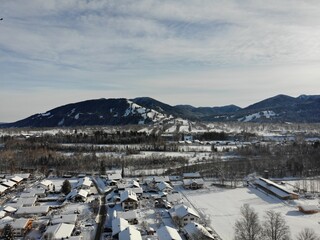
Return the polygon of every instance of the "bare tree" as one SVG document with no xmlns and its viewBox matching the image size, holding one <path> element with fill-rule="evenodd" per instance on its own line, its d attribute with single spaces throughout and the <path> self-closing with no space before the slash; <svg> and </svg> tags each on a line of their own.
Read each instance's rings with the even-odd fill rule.
<svg viewBox="0 0 320 240">
<path fill-rule="evenodd" d="M 306 228 L 302 230 L 297 236 L 297 240 L 320 240 L 320 237 L 316 235 L 315 231 L 314 230 L 309 228 Z"/>
<path fill-rule="evenodd" d="M 286 223 L 286 222 L 281 213 L 270 210 L 271 211 L 267 211 L 265 216 L 265 220 L 263 223 L 263 232 L 264 238 L 262 239 L 269 240 L 289 240 L 290 238 L 290 230 Z"/>
<path fill-rule="evenodd" d="M 258 215 L 248 204 L 244 204 L 241 208 L 240 210 L 241 214 L 241 218 L 236 221 L 235 226 L 235 240 L 256 240 L 261 239 L 261 228 L 262 230 L 259 220 Z"/>
</svg>

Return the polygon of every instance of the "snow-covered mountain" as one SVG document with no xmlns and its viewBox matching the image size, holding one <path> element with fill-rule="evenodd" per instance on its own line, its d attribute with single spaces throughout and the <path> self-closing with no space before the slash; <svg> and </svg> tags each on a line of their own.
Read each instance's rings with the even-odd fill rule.
<svg viewBox="0 0 320 240">
<path fill-rule="evenodd" d="M 122 99 L 101 99 L 91 100 L 70 104 L 53 109 L 43 113 L 33 115 L 25 119 L 5 125 L 8 127 L 50 127 L 73 126 L 114 125 L 141 124 L 146 124 L 168 120 L 172 118 L 172 116 L 157 111 L 152 109 L 143 107 L 135 103 L 128 99 L 120 98 Z"/>
<path fill-rule="evenodd" d="M 320 95 L 310 96 L 306 95 L 302 95 L 296 98 L 284 95 L 279 95 L 264 100 L 244 108 L 233 105 L 221 107 L 201 107 L 197 108 L 189 105 L 182 105 L 172 106 L 148 97 L 143 97 L 132 99 L 118 98 L 120 99 L 98 99 L 69 104 L 47 111 L 48 112 L 33 115 L 25 119 L 12 123 L 0 125 L 3 127 L 50 127 L 73 126 L 115 125 L 144 124 L 162 123 L 176 118 L 187 119 L 194 121 L 219 122 L 227 121 L 244 122 L 320 122 Z"/>
</svg>

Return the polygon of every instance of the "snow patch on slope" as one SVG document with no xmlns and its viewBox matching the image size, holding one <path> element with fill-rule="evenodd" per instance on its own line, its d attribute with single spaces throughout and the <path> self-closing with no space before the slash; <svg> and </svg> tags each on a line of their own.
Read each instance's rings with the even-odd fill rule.
<svg viewBox="0 0 320 240">
<path fill-rule="evenodd" d="M 49 112 L 45 112 L 47 113 L 41 113 L 40 115 L 43 117 L 47 117 L 51 115 L 51 113 Z"/>
<path fill-rule="evenodd" d="M 58 122 L 58 126 L 62 126 L 64 123 L 65 119 L 63 118 L 62 120 Z"/>
<path fill-rule="evenodd" d="M 262 117 L 268 118 L 268 119 L 277 115 L 276 114 L 274 111 L 262 111 L 260 112 L 248 115 L 244 117 L 240 118 L 238 118 L 238 121 L 243 122 L 249 122 L 253 120 L 258 119 Z"/>
<path fill-rule="evenodd" d="M 129 100 L 127 100 L 129 106 L 126 110 L 123 116 L 126 117 L 130 115 L 139 114 L 143 119 L 142 118 L 139 122 L 139 124 L 144 124 L 147 119 L 149 119 L 153 121 L 154 122 L 156 122 L 167 119 L 171 119 L 172 118 L 171 114 L 168 118 L 167 115 L 160 113 L 152 109 L 148 109 L 141 106 Z"/>
</svg>

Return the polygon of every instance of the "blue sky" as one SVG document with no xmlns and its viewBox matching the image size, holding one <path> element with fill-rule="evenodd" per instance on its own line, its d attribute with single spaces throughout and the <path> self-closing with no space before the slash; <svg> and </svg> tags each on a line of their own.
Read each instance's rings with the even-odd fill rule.
<svg viewBox="0 0 320 240">
<path fill-rule="evenodd" d="M 14 121 L 67 103 L 96 98 L 149 96 L 172 105 L 179 104 L 190 104 L 196 106 L 217 106 L 235 104 L 244 107 L 255 102 L 281 93 L 296 96 L 303 94 L 318 94 L 320 87 L 320 2 L 316 0 L 305 1 L 297 0 L 253 0 L 249 1 L 231 0 L 156 0 L 120 0 L 28 0 L 28 4 L 23 0 L 1 0 L 0 17 L 5 18 L 0 23 L 0 121 Z"/>
</svg>

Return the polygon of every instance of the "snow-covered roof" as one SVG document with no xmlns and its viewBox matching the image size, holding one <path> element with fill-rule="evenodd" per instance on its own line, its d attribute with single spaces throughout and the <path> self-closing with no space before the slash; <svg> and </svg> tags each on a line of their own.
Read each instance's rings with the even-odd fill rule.
<svg viewBox="0 0 320 240">
<path fill-rule="evenodd" d="M 274 182 L 267 179 L 261 178 L 255 180 L 255 183 L 267 189 L 272 192 L 276 195 L 282 198 L 286 198 L 291 196 L 292 195 L 296 195 L 298 194 L 289 191 L 285 189 L 281 186 L 275 183 Z"/>
<path fill-rule="evenodd" d="M 157 188 L 161 191 L 165 190 L 163 189 L 168 189 L 172 190 L 173 189 L 170 184 L 166 183 L 168 182 L 161 181 L 160 183 L 157 183 Z"/>
<path fill-rule="evenodd" d="M 4 216 L 8 213 L 3 210 L 1 210 L 0 213 L 0 219 L 4 217 L 6 217 Z"/>
<path fill-rule="evenodd" d="M 182 218 L 189 214 L 190 214 L 199 218 L 200 218 L 198 214 L 194 209 L 183 204 L 179 205 L 178 205 L 174 207 L 175 214 L 180 218 Z"/>
<path fill-rule="evenodd" d="M 56 215 L 52 217 L 51 221 L 52 225 L 63 223 L 75 224 L 77 220 L 77 214 L 68 214 L 66 215 Z"/>
<path fill-rule="evenodd" d="M 168 226 L 163 226 L 156 231 L 158 236 L 159 240 L 182 240 L 181 236 L 179 234 L 176 229 L 172 228 Z"/>
<path fill-rule="evenodd" d="M 15 181 L 13 182 L 20 183 L 23 179 L 23 178 L 19 176 L 15 176 L 10 179 L 10 180 Z"/>
<path fill-rule="evenodd" d="M 0 193 L 1 193 L 5 192 L 8 188 L 6 186 L 0 185 Z"/>
<path fill-rule="evenodd" d="M 201 238 L 202 236 L 206 236 L 206 239 L 214 239 L 214 238 L 208 231 L 205 227 L 198 223 L 194 222 L 191 222 L 184 226 L 183 231 L 189 235 L 190 236 L 199 236 Z"/>
<path fill-rule="evenodd" d="M 107 176 L 108 180 L 117 180 L 115 181 L 122 179 L 122 177 L 120 173 L 109 173 Z"/>
<path fill-rule="evenodd" d="M 302 204 L 298 206 L 304 211 L 320 211 L 320 207 L 319 207 L 316 205 L 302 205 Z"/>
<path fill-rule="evenodd" d="M 122 218 L 115 218 L 114 220 L 113 218 L 112 225 L 112 236 L 113 236 L 119 233 L 129 226 L 129 225 L 128 221 Z"/>
<path fill-rule="evenodd" d="M 81 189 L 80 189 L 78 193 L 79 196 L 86 198 L 88 195 L 88 191 Z"/>
<path fill-rule="evenodd" d="M 77 186 L 78 187 L 82 187 L 82 186 L 86 187 L 90 187 L 92 184 L 92 182 L 89 177 L 83 177 L 85 178 L 81 178 L 78 183 Z"/>
<path fill-rule="evenodd" d="M 169 201 L 171 203 L 177 203 L 181 201 L 182 199 L 182 195 L 181 197 L 180 193 L 174 193 L 166 195 L 167 201 Z"/>
<path fill-rule="evenodd" d="M 136 187 L 134 188 L 140 188 L 140 186 L 139 182 L 135 181 L 137 180 L 133 180 L 128 183 L 131 185 L 131 189 L 132 188 Z"/>
<path fill-rule="evenodd" d="M 143 189 L 140 187 L 138 188 L 125 188 L 125 190 L 129 190 L 137 194 L 142 194 L 143 193 Z"/>
<path fill-rule="evenodd" d="M 10 180 L 6 180 L 8 179 L 4 180 L 0 183 L 3 185 L 7 187 L 12 187 L 16 185 L 16 183 Z"/>
<path fill-rule="evenodd" d="M 189 173 L 183 173 L 183 178 L 201 178 L 201 176 L 199 172 L 193 172 Z"/>
<path fill-rule="evenodd" d="M 49 206 L 33 206 L 29 207 L 20 207 L 16 212 L 17 215 L 30 214 L 46 214 L 49 210 Z"/>
<path fill-rule="evenodd" d="M 184 179 L 183 182 L 184 185 L 189 185 L 193 184 L 202 185 L 204 184 L 204 180 L 201 178 L 197 178 L 199 179 Z"/>
<path fill-rule="evenodd" d="M 40 195 L 45 193 L 45 189 L 41 188 L 32 188 L 28 189 L 21 193 L 20 196 L 22 198 L 26 198 L 33 197 L 37 195 Z"/>
<path fill-rule="evenodd" d="M 126 190 L 120 194 L 120 200 L 121 204 L 122 202 L 127 200 L 130 199 L 136 201 L 138 201 L 136 193 L 130 190 Z"/>
<path fill-rule="evenodd" d="M 137 214 L 136 211 L 132 210 L 133 211 L 120 212 L 122 211 L 116 211 L 116 214 L 118 218 L 122 218 L 126 220 L 136 219 L 137 218 Z"/>
<path fill-rule="evenodd" d="M 44 234 L 44 236 L 50 235 L 52 234 L 53 239 L 65 239 L 70 237 L 72 233 L 75 226 L 76 225 L 72 224 L 60 223 L 61 224 L 49 226 Z"/>
<path fill-rule="evenodd" d="M 152 177 L 148 177 L 144 179 L 144 182 L 149 183 L 154 181 L 154 182 L 158 183 L 163 181 L 166 182 L 170 182 L 169 176 L 152 176 L 154 177 L 150 176 Z"/>
<path fill-rule="evenodd" d="M 7 216 L 1 219 L 0 220 L 0 229 L 4 229 L 2 228 L 8 223 L 10 223 L 15 220 L 11 217 L 9 216 Z"/>
<path fill-rule="evenodd" d="M 119 233 L 119 240 L 142 240 L 141 233 L 132 226 L 130 226 L 128 227 Z"/>
<path fill-rule="evenodd" d="M 85 198 L 88 196 L 88 191 L 82 189 L 78 190 L 77 189 L 73 189 L 66 197 L 66 199 L 72 199 L 76 197 L 77 196 L 79 196 Z"/>
<path fill-rule="evenodd" d="M 19 174 L 15 174 L 15 176 L 18 176 L 22 178 L 23 179 L 28 179 L 29 178 L 31 174 L 29 173 L 17 173 Z"/>
<path fill-rule="evenodd" d="M 18 218 L 20 219 L 15 219 L 11 224 L 14 229 L 24 229 L 29 221 L 30 221 L 30 219 L 24 218 Z"/>
<path fill-rule="evenodd" d="M 34 205 L 37 199 L 37 197 L 32 197 L 22 198 L 20 197 L 17 202 L 17 205 L 20 206 L 30 206 Z"/>
<path fill-rule="evenodd" d="M 12 213 L 17 211 L 17 209 L 11 206 L 6 206 L 3 210 L 9 213 Z"/>
<path fill-rule="evenodd" d="M 39 183 L 42 185 L 47 187 L 53 184 L 53 182 L 49 180 L 43 180 Z"/>
</svg>

